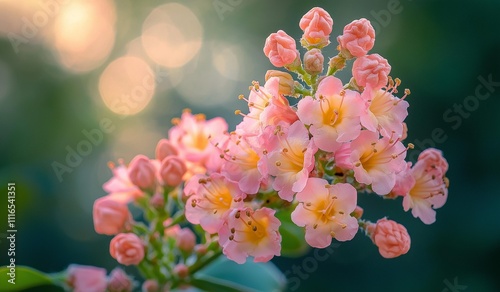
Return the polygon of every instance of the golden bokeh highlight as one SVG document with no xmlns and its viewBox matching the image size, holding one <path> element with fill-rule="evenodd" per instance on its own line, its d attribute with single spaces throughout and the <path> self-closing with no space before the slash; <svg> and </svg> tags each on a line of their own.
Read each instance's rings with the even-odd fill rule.
<svg viewBox="0 0 500 292">
<path fill-rule="evenodd" d="M 170 68 L 176 68 L 181 67 L 194 58 L 199 51 L 202 45 L 202 36 L 203 32 L 201 24 L 197 16 L 187 7 L 178 3 L 169 3 L 158 7 L 153 10 L 144 21 L 142 31 L 141 40 L 146 53 L 153 61 L 162 66 Z"/>
<path fill-rule="evenodd" d="M 102 73 L 99 80 L 99 93 L 105 105 L 112 111 L 118 114 L 125 115 L 131 115 L 136 114 L 143 110 L 150 102 L 155 92 L 156 86 L 156 75 L 147 63 L 143 59 L 133 56 L 125 56 L 115 60 L 108 65 Z"/>
<path fill-rule="evenodd" d="M 103 63 L 109 55 L 113 47 L 115 40 L 115 34 L 116 10 L 112 1 L 108 0 L 74 0 L 61 7 L 61 11 L 55 20 L 53 32 L 53 47 L 61 64 L 67 69 L 74 72 L 87 72 L 94 69 Z"/>
</svg>

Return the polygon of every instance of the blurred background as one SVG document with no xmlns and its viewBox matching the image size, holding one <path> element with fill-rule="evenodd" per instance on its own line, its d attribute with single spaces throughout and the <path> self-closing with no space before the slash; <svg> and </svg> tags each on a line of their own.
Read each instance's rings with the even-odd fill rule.
<svg viewBox="0 0 500 292">
<path fill-rule="evenodd" d="M 378 33 L 373 51 L 387 58 L 392 66 L 391 76 L 402 78 L 401 88 L 410 88 L 408 125 L 410 141 L 416 145 L 412 159 L 423 149 L 432 146 L 442 149 L 451 166 L 448 175 L 451 182 L 448 201 L 437 213 L 437 223 L 427 226 L 402 210 L 401 200 L 385 201 L 373 195 L 360 195 L 360 205 L 365 208 L 365 218 L 375 221 L 386 215 L 406 226 L 412 238 L 412 247 L 407 255 L 391 260 L 383 259 L 367 237 L 359 233 L 352 242 L 337 244 L 328 258 L 312 265 L 313 252 L 300 258 L 278 258 L 272 261 L 290 278 L 289 291 L 500 291 L 500 215 L 500 193 L 498 188 L 500 153 L 499 114 L 500 98 L 500 2 L 491 0 L 465 2 L 393 0 L 359 1 L 186 0 L 182 1 L 42 0 L 33 1 L 0 0 L 0 178 L 3 200 L 0 204 L 0 265 L 7 264 L 6 226 L 7 182 L 16 182 L 17 263 L 48 272 L 62 271 L 71 263 L 105 267 L 109 271 L 117 265 L 108 252 L 109 237 L 95 234 L 92 222 L 92 206 L 95 199 L 105 194 L 100 186 L 112 176 L 106 163 L 122 158 L 127 162 L 139 152 L 153 157 L 156 142 L 167 134 L 172 118 L 179 116 L 184 107 L 211 117 L 224 116 L 233 130 L 239 120 L 233 110 L 247 106 L 236 97 L 247 92 L 252 80 L 264 82 L 264 73 L 273 67 L 262 52 L 265 37 L 281 28 L 297 39 L 302 35 L 297 22 L 311 7 L 320 6 L 328 10 L 335 22 L 331 45 L 324 50 L 325 57 L 337 54 L 335 38 L 350 21 L 364 17 L 371 20 Z M 350 71 L 346 69 L 336 75 L 346 82 Z M 309 271 L 301 273 L 294 271 L 293 265 Z"/>
</svg>

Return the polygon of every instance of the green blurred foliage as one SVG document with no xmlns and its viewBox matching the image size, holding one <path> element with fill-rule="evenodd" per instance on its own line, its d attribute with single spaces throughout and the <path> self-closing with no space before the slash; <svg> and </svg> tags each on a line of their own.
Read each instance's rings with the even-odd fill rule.
<svg viewBox="0 0 500 292">
<path fill-rule="evenodd" d="M 500 2 L 487 0 L 470 2 L 390 0 L 362 1 L 280 1 L 246 0 L 221 14 L 213 7 L 214 1 L 197 0 L 181 1 L 197 15 L 204 29 L 202 51 L 214 44 L 237 44 L 242 50 L 246 62 L 238 70 L 239 77 L 225 93 L 232 100 L 221 106 L 211 105 L 211 96 L 218 84 L 197 88 L 207 94 L 196 103 L 186 102 L 175 88 L 156 94 L 144 112 L 124 118 L 109 111 L 95 95 L 98 79 L 107 64 L 124 54 L 126 43 L 140 35 L 142 23 L 153 7 L 172 1 L 142 1 L 117 1 L 116 41 L 110 56 L 101 66 L 85 74 L 68 73 L 58 65 L 53 54 L 41 43 L 26 44 L 16 55 L 7 37 L 0 40 L 0 182 L 4 187 L 9 180 L 17 183 L 17 242 L 16 263 L 47 272 L 62 271 L 71 263 L 101 266 L 109 271 L 117 264 L 108 254 L 109 237 L 94 234 L 91 212 L 93 201 L 106 193 L 100 187 L 112 175 L 105 164 L 122 156 L 128 162 L 134 153 L 153 154 L 155 144 L 123 143 L 119 138 L 126 132 L 132 140 L 144 130 L 159 138 L 166 135 L 172 118 L 180 115 L 182 108 L 189 107 L 196 113 L 203 112 L 209 117 L 220 116 L 227 118 L 231 130 L 238 123 L 233 111 L 246 105 L 237 100 L 238 93 L 246 94 L 251 80 L 263 81 L 266 70 L 273 68 L 261 51 L 268 34 L 281 29 L 298 39 L 301 34 L 298 24 L 300 17 L 313 6 L 320 6 L 329 11 L 334 20 L 332 44 L 324 50 L 326 56 L 333 57 L 336 52 L 335 36 L 341 34 L 343 26 L 355 19 L 366 17 L 377 24 L 377 40 L 373 51 L 387 58 L 392 66 L 392 76 L 402 78 L 401 88 L 410 88 L 408 125 L 409 133 L 408 142 L 441 148 L 450 165 L 448 176 L 451 182 L 448 201 L 437 213 L 437 223 L 427 226 L 402 210 L 401 200 L 391 201 L 383 200 L 374 195 L 360 195 L 360 204 L 365 210 L 365 217 L 373 221 L 385 216 L 406 225 L 412 239 L 412 248 L 407 255 L 391 260 L 383 259 L 367 237 L 360 233 L 352 241 L 335 246 L 325 259 L 313 251 L 301 258 L 277 258 L 273 261 L 286 275 L 295 291 L 453 291 L 448 285 L 456 282 L 467 287 L 467 291 L 499 291 L 500 233 L 500 197 L 496 183 L 499 177 L 500 145 L 498 109 L 500 105 L 500 87 L 494 87 L 489 98 L 472 103 L 480 77 L 500 82 L 500 37 L 498 33 Z M 81 131 L 97 128 L 103 118 L 111 119 L 118 130 L 104 136 L 104 140 L 69 173 L 64 174 L 62 182 L 57 179 L 52 167 L 54 161 L 64 162 L 67 146 L 74 147 L 84 138 Z M 207 78 L 217 73 L 210 61 L 198 60 L 192 69 Z M 462 116 L 453 111 L 465 101 L 475 108 Z M 5 238 L 0 238 L 0 266 L 7 262 Z M 431 140 L 436 127 L 443 131 L 439 142 Z M 338 74 L 346 82 L 348 68 Z M 1 207 L 0 218 L 6 218 L 6 207 Z M 180 82 L 189 86 L 192 81 L 189 76 Z M 5 219 L 0 221 L 0 233 L 5 231 Z M 400 12 L 391 14 L 389 7 Z"/>
</svg>

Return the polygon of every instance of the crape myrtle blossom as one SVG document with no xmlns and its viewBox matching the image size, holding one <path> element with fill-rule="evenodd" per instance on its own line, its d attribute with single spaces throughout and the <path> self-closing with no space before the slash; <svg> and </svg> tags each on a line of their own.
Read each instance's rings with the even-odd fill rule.
<svg viewBox="0 0 500 292">
<path fill-rule="evenodd" d="M 446 203 L 448 192 L 447 178 L 445 176 L 448 165 L 447 161 L 443 158 L 440 151 L 431 148 L 424 151 L 420 154 L 417 162 L 414 166 L 410 168 L 410 164 L 401 172 L 397 176 L 396 184 L 392 191 L 394 194 L 403 196 L 403 206 L 405 211 L 412 209 L 412 215 L 416 218 L 420 218 L 423 223 L 428 224 L 434 223 L 436 219 L 436 209 L 440 208 Z"/>
</svg>

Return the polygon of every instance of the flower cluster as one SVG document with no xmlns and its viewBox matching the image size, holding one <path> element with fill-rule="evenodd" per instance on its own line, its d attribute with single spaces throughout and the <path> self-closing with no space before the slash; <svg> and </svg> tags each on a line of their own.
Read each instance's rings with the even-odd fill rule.
<svg viewBox="0 0 500 292">
<path fill-rule="evenodd" d="M 243 118 L 232 132 L 223 118 L 209 118 L 186 110 L 174 121 L 167 138 L 158 142 L 154 159 L 139 154 L 128 165 L 121 161 L 118 166 L 110 165 L 115 175 L 103 186 L 108 195 L 95 201 L 93 214 L 96 233 L 114 236 L 110 243 L 110 255 L 123 265 L 137 265 L 146 279 L 143 288 L 149 292 L 162 287 L 173 288 L 188 282 L 189 277 L 221 254 L 238 263 L 243 263 L 251 256 L 255 262 L 264 262 L 280 255 L 283 242 L 281 232 L 283 215 L 304 232 L 303 240 L 313 248 L 326 248 L 333 241 L 350 241 L 361 228 L 378 248 L 382 257 L 391 258 L 407 253 L 410 247 L 410 238 L 405 227 L 384 217 L 373 223 L 362 217 L 363 210 L 358 204 L 358 193 L 373 193 L 388 200 L 402 197 L 402 207 L 427 224 L 436 221 L 436 209 L 443 206 L 447 198 L 448 180 L 445 176 L 449 166 L 439 150 L 429 149 L 422 152 L 414 165 L 405 161 L 406 154 L 414 145 L 404 142 L 407 135 L 405 120 L 409 104 L 406 99 L 410 92 L 407 88 L 401 97 L 397 96 L 401 81 L 390 77 L 391 66 L 384 57 L 370 52 L 374 45 L 375 31 L 368 20 L 360 19 L 349 23 L 338 38 L 338 54 L 326 62 L 321 50 L 329 44 L 334 22 L 327 11 L 313 7 L 298 23 L 303 32 L 300 44 L 306 52 L 301 56 L 294 38 L 280 30 L 266 39 L 263 51 L 273 65 L 284 70 L 268 70 L 263 86 L 255 80 L 249 88 L 249 94 L 239 96 L 249 108 L 234 111 Z M 346 84 L 334 74 L 346 68 L 352 60 L 352 77 Z M 143 218 L 135 220 L 128 209 L 132 203 L 144 211 Z M 71 283 L 78 287 L 78 277 Z"/>
</svg>

